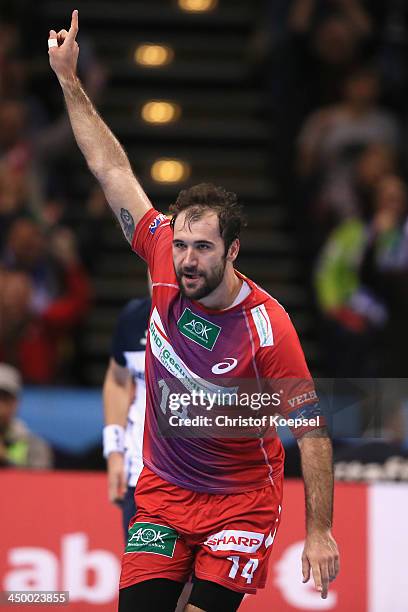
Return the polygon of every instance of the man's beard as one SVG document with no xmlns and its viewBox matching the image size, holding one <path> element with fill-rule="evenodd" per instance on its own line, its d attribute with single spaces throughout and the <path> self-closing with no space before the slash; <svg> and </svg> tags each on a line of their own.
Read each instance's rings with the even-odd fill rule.
<svg viewBox="0 0 408 612">
<path fill-rule="evenodd" d="M 181 292 L 183 296 L 189 299 L 198 300 L 205 298 L 216 289 L 221 283 L 223 279 L 226 265 L 226 260 L 224 257 L 217 267 L 209 273 L 200 272 L 197 268 L 185 267 L 181 269 L 175 270 L 178 283 Z M 189 289 L 183 284 L 186 280 L 184 274 L 196 274 L 201 278 L 200 286 L 195 289 Z"/>
</svg>

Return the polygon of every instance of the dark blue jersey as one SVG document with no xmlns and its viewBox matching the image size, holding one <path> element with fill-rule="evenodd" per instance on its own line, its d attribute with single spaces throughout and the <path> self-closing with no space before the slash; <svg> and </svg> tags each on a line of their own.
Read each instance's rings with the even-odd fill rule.
<svg viewBox="0 0 408 612">
<path fill-rule="evenodd" d="M 125 354 L 131 352 L 145 351 L 146 345 L 146 337 L 148 324 L 148 320 L 151 307 L 151 298 L 144 298 L 142 299 L 133 299 L 123 308 L 119 316 L 113 338 L 111 351 L 111 355 L 118 365 L 124 367 L 128 367 L 128 361 Z"/>
</svg>

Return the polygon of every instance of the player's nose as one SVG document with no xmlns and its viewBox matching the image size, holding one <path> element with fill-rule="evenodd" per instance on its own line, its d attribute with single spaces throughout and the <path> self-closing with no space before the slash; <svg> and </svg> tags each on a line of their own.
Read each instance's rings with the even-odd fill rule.
<svg viewBox="0 0 408 612">
<path fill-rule="evenodd" d="M 191 247 L 188 247 L 185 252 L 183 263 L 185 267 L 189 266 L 194 267 L 197 263 L 197 258 L 195 250 Z"/>
</svg>

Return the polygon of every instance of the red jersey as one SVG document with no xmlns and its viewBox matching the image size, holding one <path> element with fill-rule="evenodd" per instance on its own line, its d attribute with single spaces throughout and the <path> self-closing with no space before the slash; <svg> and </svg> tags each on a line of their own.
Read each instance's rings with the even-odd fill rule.
<svg viewBox="0 0 408 612">
<path fill-rule="evenodd" d="M 148 263 L 153 283 L 152 307 L 146 351 L 146 413 L 143 456 L 145 465 L 163 479 L 183 488 L 199 492 L 226 494 L 255 490 L 264 487 L 282 474 L 284 457 L 283 448 L 278 436 L 268 434 L 257 437 L 223 438 L 219 436 L 199 437 L 163 436 L 160 423 L 171 414 L 168 404 L 170 382 L 174 381 L 187 392 L 196 389 L 212 390 L 218 388 L 215 381 L 220 375 L 223 385 L 227 372 L 230 388 L 237 388 L 240 380 L 255 380 L 262 386 L 266 380 L 292 379 L 290 396 L 286 393 L 277 411 L 284 415 L 293 414 L 294 406 L 316 404 L 314 388 L 297 335 L 287 313 L 279 303 L 252 281 L 236 271 L 237 275 L 248 283 L 251 292 L 242 302 L 226 310 L 213 310 L 183 296 L 179 288 L 173 265 L 172 250 L 173 233 L 167 218 L 151 208 L 137 225 L 132 244 L 133 249 Z M 297 430 L 303 434 L 309 427 Z"/>
</svg>

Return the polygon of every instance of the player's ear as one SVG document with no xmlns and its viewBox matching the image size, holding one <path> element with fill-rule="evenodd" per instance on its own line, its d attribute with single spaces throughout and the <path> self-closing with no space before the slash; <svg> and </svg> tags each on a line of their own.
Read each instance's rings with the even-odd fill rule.
<svg viewBox="0 0 408 612">
<path fill-rule="evenodd" d="M 238 238 L 234 239 L 229 248 L 227 254 L 226 258 L 228 262 L 229 261 L 234 262 L 236 259 L 238 255 L 240 247 L 240 242 Z"/>
</svg>

